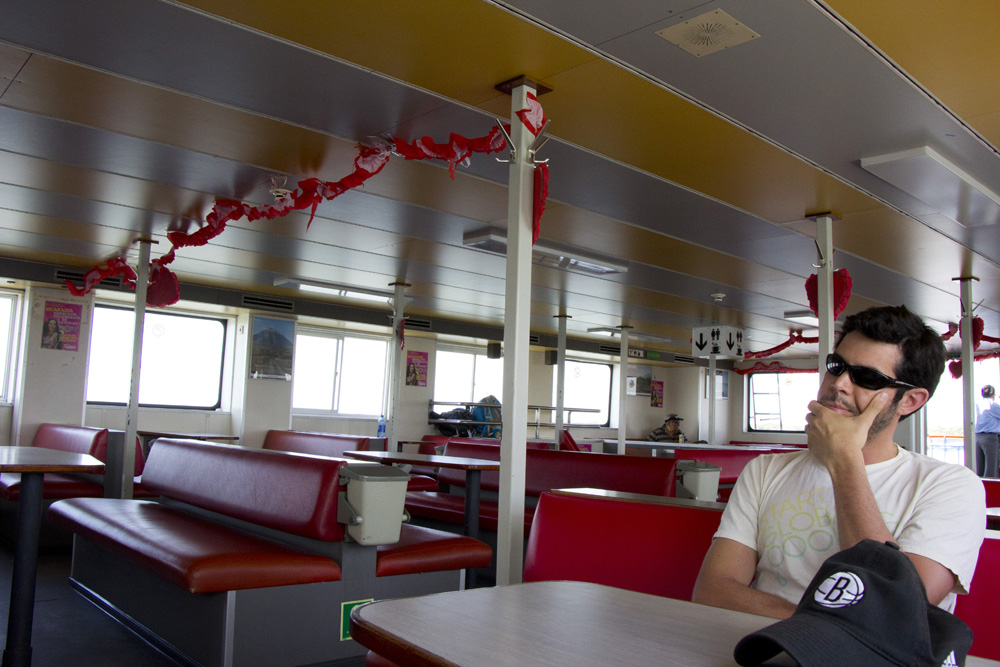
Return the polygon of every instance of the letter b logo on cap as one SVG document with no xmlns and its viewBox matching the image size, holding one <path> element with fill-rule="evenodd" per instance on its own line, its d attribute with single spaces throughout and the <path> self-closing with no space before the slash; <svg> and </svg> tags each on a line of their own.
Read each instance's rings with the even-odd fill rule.
<svg viewBox="0 0 1000 667">
<path fill-rule="evenodd" d="M 856 604 L 864 598 L 864 584 L 858 576 L 850 572 L 837 572 L 826 578 L 815 591 L 814 598 L 816 603 L 828 608 L 840 608 Z"/>
</svg>

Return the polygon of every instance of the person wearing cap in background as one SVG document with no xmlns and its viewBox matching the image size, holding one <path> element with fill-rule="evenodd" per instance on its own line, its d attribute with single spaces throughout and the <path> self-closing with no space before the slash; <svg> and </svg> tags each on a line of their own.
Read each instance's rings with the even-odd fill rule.
<svg viewBox="0 0 1000 667">
<path fill-rule="evenodd" d="M 995 403 L 995 388 L 990 385 L 986 385 L 981 389 L 982 400 L 976 404 L 976 460 L 977 472 L 980 477 L 996 478 L 998 474 L 998 465 L 1000 457 L 1000 404 Z"/>
<path fill-rule="evenodd" d="M 686 441 L 685 435 L 680 429 L 680 422 L 684 420 L 675 413 L 671 413 L 667 417 L 663 425 L 651 431 L 647 438 L 647 441 L 680 443 Z"/>
<path fill-rule="evenodd" d="M 904 450 L 892 441 L 897 422 L 921 409 L 935 390 L 945 365 L 945 349 L 940 337 L 904 306 L 872 308 L 847 318 L 833 354 L 828 355 L 817 399 L 809 404 L 806 429 L 808 449 L 802 452 L 762 455 L 750 461 L 738 479 L 695 584 L 693 601 L 782 619 L 790 616 L 825 559 L 868 538 L 880 543 L 893 542 L 909 557 L 924 584 L 929 602 L 952 612 L 957 593 L 967 593 L 985 531 L 985 493 L 981 480 L 969 469 Z"/>
</svg>

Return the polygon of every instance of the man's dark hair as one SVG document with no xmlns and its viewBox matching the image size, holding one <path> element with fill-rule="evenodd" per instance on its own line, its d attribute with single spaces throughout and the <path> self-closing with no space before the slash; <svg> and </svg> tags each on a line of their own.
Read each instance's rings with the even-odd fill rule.
<svg viewBox="0 0 1000 667">
<path fill-rule="evenodd" d="M 903 305 L 871 308 L 846 318 L 837 346 L 848 333 L 855 331 L 874 341 L 900 346 L 902 360 L 893 371 L 897 379 L 927 389 L 932 396 L 945 369 L 946 351 L 941 337 L 927 326 L 921 318 L 911 312 Z M 900 390 L 897 395 L 897 402 L 904 392 Z"/>
<path fill-rule="evenodd" d="M 982 397 L 987 399 L 991 399 L 995 397 L 995 388 L 991 385 L 986 385 L 982 388 L 981 393 Z"/>
</svg>

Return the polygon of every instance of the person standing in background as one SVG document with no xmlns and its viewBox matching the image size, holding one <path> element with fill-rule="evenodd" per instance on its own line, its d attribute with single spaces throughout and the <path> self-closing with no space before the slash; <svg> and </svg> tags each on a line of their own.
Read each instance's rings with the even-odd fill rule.
<svg viewBox="0 0 1000 667">
<path fill-rule="evenodd" d="M 976 409 L 977 414 L 976 423 L 976 460 L 977 474 L 981 477 L 997 478 L 998 474 L 998 463 L 1000 463 L 1000 406 L 995 401 L 995 388 L 990 385 L 986 385 L 981 389 L 982 401 L 977 402 Z"/>
</svg>

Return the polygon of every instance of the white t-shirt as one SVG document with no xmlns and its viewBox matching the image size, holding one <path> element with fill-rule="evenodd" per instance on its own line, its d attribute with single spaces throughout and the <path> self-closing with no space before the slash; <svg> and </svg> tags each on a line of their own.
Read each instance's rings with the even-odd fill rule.
<svg viewBox="0 0 1000 667">
<path fill-rule="evenodd" d="M 715 536 L 731 539 L 757 551 L 758 559 L 756 574 L 752 587 L 797 604 L 823 561 L 840 550 L 832 482 L 826 469 L 807 451 L 785 454 L 762 455 L 750 461 L 738 479 Z M 967 593 L 985 533 L 985 491 L 981 480 L 971 470 L 899 448 L 895 458 L 866 467 L 869 482 L 887 527 L 903 552 L 921 555 L 944 565 L 957 576 L 957 585 L 938 606 L 952 612 L 958 593 Z"/>
</svg>

